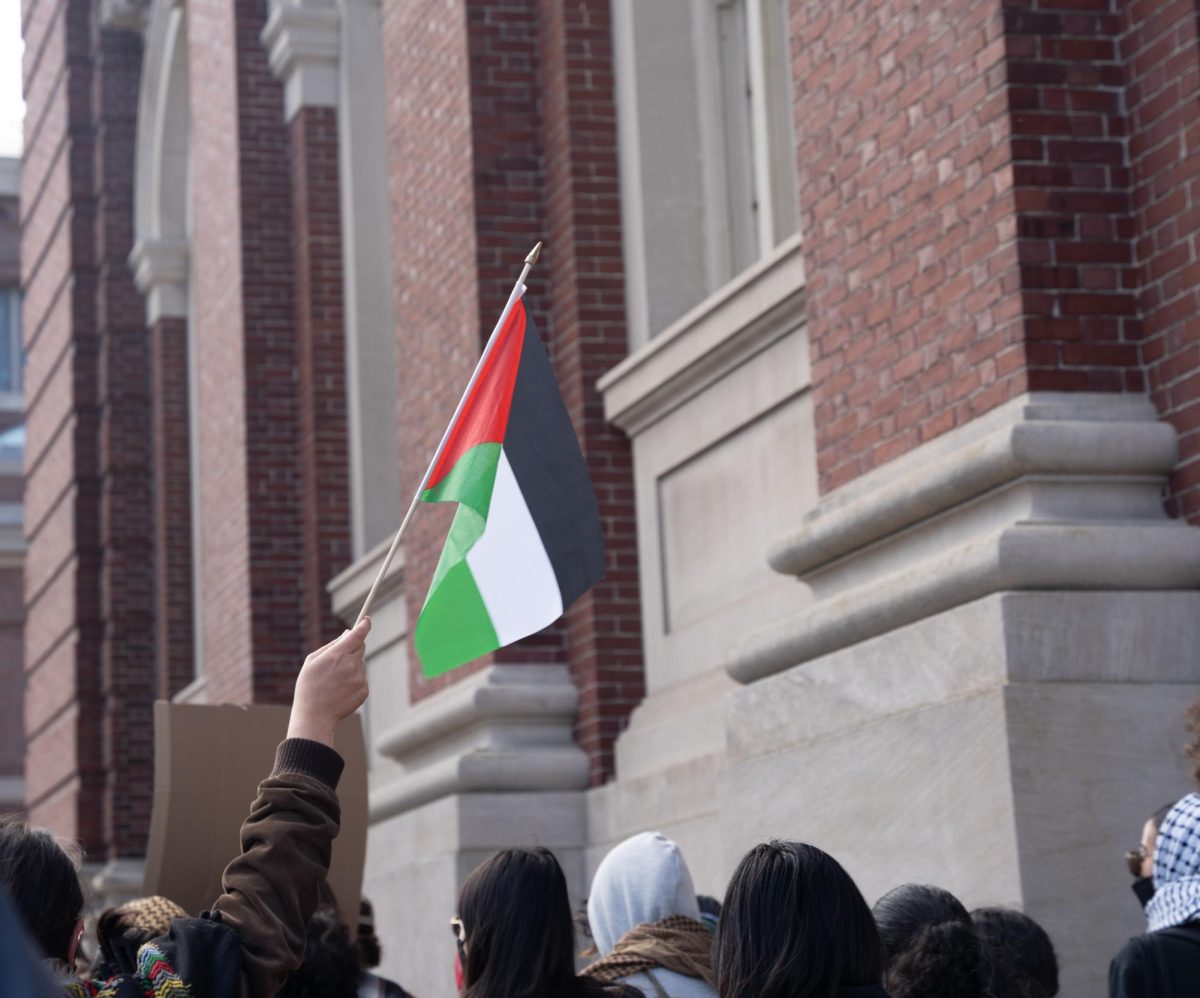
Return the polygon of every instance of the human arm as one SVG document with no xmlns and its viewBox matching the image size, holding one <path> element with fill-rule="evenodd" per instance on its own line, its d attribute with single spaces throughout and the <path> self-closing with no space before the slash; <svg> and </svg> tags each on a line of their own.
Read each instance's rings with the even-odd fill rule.
<svg viewBox="0 0 1200 998">
<path fill-rule="evenodd" d="M 213 913 L 238 934 L 242 953 L 243 979 L 242 992 L 245 998 L 271 998 L 282 981 L 303 959 L 307 924 L 319 903 L 319 891 L 328 871 L 332 842 L 338 831 L 340 813 L 335 790 L 344 763 L 333 747 L 335 727 L 365 700 L 367 692 L 364 664 L 365 638 L 371 624 L 367 620 L 307 657 L 297 679 L 287 738 L 278 748 L 274 770 L 259 788 L 259 794 L 241 830 L 242 853 L 227 866 L 222 881 L 224 892 L 213 906 Z"/>
</svg>

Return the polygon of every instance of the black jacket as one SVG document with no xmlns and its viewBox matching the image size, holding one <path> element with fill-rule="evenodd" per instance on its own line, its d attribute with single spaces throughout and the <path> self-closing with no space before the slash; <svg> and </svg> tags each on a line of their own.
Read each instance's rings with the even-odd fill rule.
<svg viewBox="0 0 1200 998">
<path fill-rule="evenodd" d="M 1200 923 L 1193 922 L 1182 926 L 1149 933 L 1130 939 L 1112 960 L 1109 970 L 1109 998 L 1193 998 L 1200 993 Z"/>
</svg>

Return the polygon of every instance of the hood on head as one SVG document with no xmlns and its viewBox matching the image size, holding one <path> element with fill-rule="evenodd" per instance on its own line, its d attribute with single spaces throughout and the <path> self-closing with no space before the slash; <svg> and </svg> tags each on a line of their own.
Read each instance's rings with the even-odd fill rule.
<svg viewBox="0 0 1200 998">
<path fill-rule="evenodd" d="M 645 832 L 627 839 L 612 850 L 601 863 L 594 877 L 587 904 L 590 929 L 597 948 L 602 956 L 608 955 L 622 936 L 637 925 L 654 922 L 674 915 L 698 919 L 699 911 L 691 875 L 676 843 L 658 832 Z"/>
</svg>

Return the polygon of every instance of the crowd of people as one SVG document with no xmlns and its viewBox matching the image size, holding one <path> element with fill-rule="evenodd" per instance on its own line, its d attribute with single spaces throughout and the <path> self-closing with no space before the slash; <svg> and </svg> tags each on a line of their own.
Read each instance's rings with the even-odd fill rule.
<svg viewBox="0 0 1200 998">
<path fill-rule="evenodd" d="M 950 891 L 929 884 L 903 884 L 870 905 L 836 858 L 807 842 L 771 841 L 753 847 L 736 866 L 722 901 L 698 896 L 679 846 L 663 834 L 647 832 L 623 841 L 606 856 L 594 875 L 584 913 L 573 913 L 564 872 L 554 854 L 543 848 L 508 848 L 487 859 L 463 881 L 452 921 L 458 989 L 463 998 L 1050 998 L 1059 992 L 1058 964 L 1050 937 L 1028 914 L 1001 908 L 968 909 Z M 13 819 L 0 821 L 0 948 L 6 995 L 43 998 L 408 998 L 398 985 L 372 973 L 381 956 L 369 903 L 364 905 L 354 938 L 324 884 L 340 814 L 335 791 L 343 764 L 333 745 L 336 725 L 365 701 L 364 643 L 370 624 L 367 620 L 307 658 L 297 680 L 287 736 L 241 830 L 241 853 L 226 867 L 221 897 L 195 918 L 164 897 L 142 898 L 106 911 L 97 920 L 98 951 L 88 972 L 80 969 L 84 898 L 78 874 L 80 858 L 47 832 Z M 1135 893 L 1146 910 L 1147 932 L 1130 940 L 1111 960 L 1109 998 L 1171 998 L 1200 994 L 1200 795 L 1191 793 L 1152 815 L 1128 860 Z M 581 952 L 577 928 L 593 942 Z"/>
</svg>

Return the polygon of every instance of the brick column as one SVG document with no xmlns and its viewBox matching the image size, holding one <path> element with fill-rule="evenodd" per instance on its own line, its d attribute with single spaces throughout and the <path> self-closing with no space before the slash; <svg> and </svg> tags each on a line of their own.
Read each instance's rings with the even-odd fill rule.
<svg viewBox="0 0 1200 998">
<path fill-rule="evenodd" d="M 193 244 L 193 296 L 198 390 L 197 411 L 201 650 L 209 701 L 287 702 L 304 652 L 304 553 L 298 401 L 292 194 L 282 87 L 273 77 L 260 38 L 268 10 L 263 0 L 209 0 L 188 5 L 192 169 L 196 178 Z"/>
<path fill-rule="evenodd" d="M 581 700 L 575 736 L 590 758 L 592 784 L 601 783 L 613 773 L 613 742 L 644 693 L 641 627 L 631 453 L 628 439 L 605 420 L 596 382 L 627 355 L 613 76 L 612 30 L 608 3 L 562 4 L 542 1 L 539 8 L 543 148 L 547 149 L 544 188 L 547 248 L 544 265 L 549 277 L 556 374 L 587 457 L 603 520 L 607 562 L 605 578 L 567 612 L 567 654 Z"/>
<path fill-rule="evenodd" d="M 303 107 L 289 123 L 289 136 L 293 183 L 297 297 L 297 343 L 299 359 L 300 450 L 304 511 L 306 645 L 316 648 L 338 634 L 341 625 L 334 619 L 325 585 L 350 562 L 350 526 L 341 225 L 339 190 L 337 111 L 329 107 Z"/>
<path fill-rule="evenodd" d="M 25 528 L 28 545 L 25 576 L 26 800 L 31 820 L 82 842 L 89 851 L 105 855 L 102 748 L 99 511 L 96 392 L 98 378 L 96 324 L 95 146 L 93 113 L 92 12 L 90 5 L 38 0 L 24 8 L 26 131 L 21 200 L 26 372 Z"/>
<path fill-rule="evenodd" d="M 274 74 L 282 82 L 291 174 L 298 376 L 299 459 L 304 549 L 304 631 L 306 646 L 315 647 L 334 637 L 341 627 L 334 617 L 324 586 L 350 562 L 350 507 L 343 260 L 339 164 L 338 94 L 339 16 L 336 8 L 324 2 L 305 5 L 276 5 L 261 35 Z"/>
<path fill-rule="evenodd" d="M 153 782 L 153 738 L 152 705 L 156 692 L 154 668 L 154 561 L 146 547 L 147 528 L 153 521 L 150 421 L 150 353 L 143 306 L 127 264 L 133 241 L 133 169 L 141 43 L 139 35 L 98 25 L 93 26 L 94 98 L 96 119 L 97 295 L 100 517 L 102 646 L 101 651 L 101 703 L 83 707 L 103 711 L 103 758 L 106 774 L 104 818 L 109 860 L 143 855 L 148 830 Z"/>
<path fill-rule="evenodd" d="M 151 357 L 151 433 L 153 453 L 155 656 L 157 697 L 171 698 L 196 678 L 194 636 L 194 566 L 192 546 L 192 488 L 189 361 L 187 305 L 188 246 L 181 240 L 138 241 L 129 260 L 139 290 L 146 296 L 145 321 L 149 334 Z"/>
<path fill-rule="evenodd" d="M 1132 268 L 1143 329 L 1142 354 L 1148 386 L 1159 412 L 1179 432 L 1180 460 L 1171 481 L 1168 510 L 1200 524 L 1200 123 L 1196 111 L 1196 94 L 1200 79 L 1200 47 L 1196 6 L 1185 1 L 1124 3 L 1120 54 L 1124 63 L 1133 234 Z"/>
<path fill-rule="evenodd" d="M 920 12 L 881 0 L 836 10 L 803 1 L 793 9 L 794 79 L 821 82 L 796 102 L 800 178 L 821 482 L 827 492 L 1027 390 L 1142 392 L 1148 383 L 1159 409 L 1181 432 L 1182 461 L 1172 480 L 1173 510 L 1195 518 L 1200 471 L 1195 399 L 1196 355 L 1195 238 L 1191 183 L 1200 162 L 1191 142 L 1197 60 L 1196 15 L 1187 3 L 1093 2 L 958 2 L 949 10 Z"/>
</svg>

